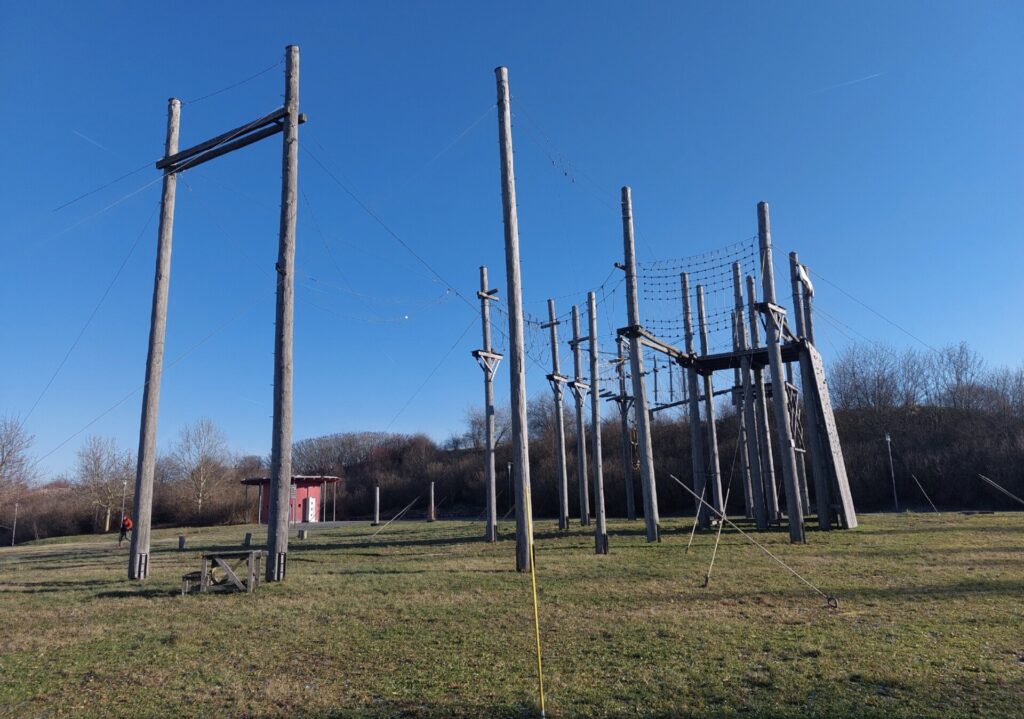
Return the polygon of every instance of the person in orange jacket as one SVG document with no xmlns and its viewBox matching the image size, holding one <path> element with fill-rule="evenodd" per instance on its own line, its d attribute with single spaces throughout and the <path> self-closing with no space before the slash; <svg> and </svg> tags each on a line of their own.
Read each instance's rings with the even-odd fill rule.
<svg viewBox="0 0 1024 719">
<path fill-rule="evenodd" d="M 133 523 L 130 517 L 124 514 L 120 527 L 120 534 L 118 544 L 119 548 L 122 542 L 131 532 L 133 527 Z"/>
</svg>

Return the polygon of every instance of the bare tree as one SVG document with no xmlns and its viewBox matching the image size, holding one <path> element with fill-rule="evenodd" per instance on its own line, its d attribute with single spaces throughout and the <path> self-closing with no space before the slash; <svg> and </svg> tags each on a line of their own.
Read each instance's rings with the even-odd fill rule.
<svg viewBox="0 0 1024 719">
<path fill-rule="evenodd" d="M 23 492 L 35 478 L 35 471 L 29 452 L 34 440 L 33 436 L 24 431 L 20 421 L 12 416 L 0 417 L 0 504 L 5 504 L 12 501 Z"/>
<path fill-rule="evenodd" d="M 193 424 L 185 426 L 181 431 L 171 455 L 180 479 L 189 490 L 197 515 L 203 511 L 203 505 L 226 481 L 229 477 L 232 461 L 225 434 L 208 418 L 202 418 Z"/>
<path fill-rule="evenodd" d="M 961 409 L 978 409 L 981 401 L 977 391 L 984 378 L 984 361 L 980 354 L 970 349 L 965 341 L 957 344 L 947 346 L 933 354 L 931 363 L 932 393 L 931 400 L 933 404 Z"/>
<path fill-rule="evenodd" d="M 77 453 L 75 476 L 75 486 L 93 508 L 97 526 L 102 525 L 104 533 L 111 530 L 111 520 L 114 512 L 120 508 L 127 486 L 134 474 L 135 462 L 133 453 L 129 450 L 120 451 L 115 440 L 108 437 L 90 436 Z"/>
</svg>

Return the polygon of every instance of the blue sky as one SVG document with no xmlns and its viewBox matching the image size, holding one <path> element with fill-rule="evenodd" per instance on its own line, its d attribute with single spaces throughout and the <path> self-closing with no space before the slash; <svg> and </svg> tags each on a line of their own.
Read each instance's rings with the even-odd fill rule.
<svg viewBox="0 0 1024 719">
<path fill-rule="evenodd" d="M 492 285 L 505 291 L 493 67 L 510 67 L 526 309 L 540 316 L 548 296 L 560 297 L 559 312 L 605 278 L 621 255 L 618 187 L 633 186 L 639 260 L 689 256 L 746 239 L 756 232 L 755 202 L 771 202 L 780 293 L 789 286 L 784 253 L 794 249 L 821 275 L 866 302 L 932 346 L 966 339 L 994 365 L 1019 365 L 1024 344 L 1014 312 L 1020 303 L 1024 185 L 1023 6 L 1017 3 L 487 3 L 251 3 L 234 13 L 230 3 L 5 3 L 0 13 L 5 151 L 0 200 L 4 221 L 0 278 L 4 347 L 0 357 L 0 412 L 25 417 L 124 261 L 123 270 L 64 366 L 26 423 L 47 476 L 71 469 L 77 448 L 90 432 L 114 436 L 123 447 L 136 447 L 145 356 L 160 185 L 151 163 L 161 156 L 167 97 L 182 97 L 182 147 L 267 113 L 282 102 L 282 68 L 276 67 L 233 89 L 197 100 L 275 65 L 290 42 L 302 51 L 301 106 L 311 119 L 302 129 L 295 350 L 295 439 L 346 430 L 424 431 L 439 440 L 461 429 L 465 410 L 482 399 L 481 375 L 468 353 L 480 344 L 478 316 L 445 283 L 472 299 L 480 264 L 491 266 Z M 236 450 L 265 454 L 269 447 L 280 146 L 276 138 L 184 174 L 179 184 L 159 443 L 166 448 L 184 424 L 206 415 L 221 424 Z M 899 346 L 917 343 L 822 281 L 818 283 L 818 306 L 849 327 L 818 319 L 819 345 L 828 359 L 859 334 Z M 326 175 L 323 163 L 444 279 L 442 283 Z M 621 300 L 602 305 L 602 335 L 625 323 Z M 149 162 L 146 168 L 57 212 L 54 208 Z M 529 364 L 528 392 L 547 393 L 542 366 Z M 507 365 L 499 371 L 498 398 L 507 397 Z M 126 396 L 82 434 L 56 447 Z"/>
</svg>

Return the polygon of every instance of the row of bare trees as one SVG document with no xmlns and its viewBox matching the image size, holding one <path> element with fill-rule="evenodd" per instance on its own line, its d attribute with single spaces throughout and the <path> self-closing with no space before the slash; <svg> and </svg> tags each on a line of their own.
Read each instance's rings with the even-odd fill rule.
<svg viewBox="0 0 1024 719">
<path fill-rule="evenodd" d="M 113 437 L 89 436 L 77 451 L 73 470 L 41 483 L 31 452 L 34 440 L 15 418 L 4 418 L 0 423 L 0 530 L 10 532 L 14 522 L 14 503 L 19 504 L 18 538 L 40 538 L 62 534 L 117 530 L 123 512 L 131 514 L 137 458 L 132 450 L 120 447 Z M 154 493 L 154 520 L 159 523 L 189 524 L 244 520 L 248 509 L 239 479 L 261 473 L 262 459 L 254 457 L 240 457 L 231 452 L 224 432 L 209 419 L 203 418 L 183 428 L 169 450 L 158 457 Z"/>
<path fill-rule="evenodd" d="M 950 508 L 1011 507 L 1010 502 L 977 479 L 978 472 L 992 477 L 1019 496 L 1024 496 L 1024 369 L 989 368 L 978 354 L 963 343 L 932 351 L 899 350 L 878 344 L 852 346 L 830 365 L 829 383 L 855 502 L 861 511 L 892 508 L 892 482 L 883 439 L 888 432 L 892 438 L 897 490 L 902 506 L 926 506 L 918 482 L 938 505 Z M 426 436 L 367 432 L 342 433 L 301 440 L 293 446 L 294 473 L 341 475 L 343 482 L 322 499 L 330 515 L 339 519 L 369 516 L 374 485 L 381 487 L 385 511 L 424 498 L 428 484 L 433 481 L 444 512 L 467 517 L 478 516 L 484 499 L 484 417 L 481 408 L 471 408 L 466 414 L 466 429 L 439 445 Z M 40 484 L 31 455 L 32 439 L 13 417 L 0 421 L 0 535 L 9 526 L 13 501 L 21 501 L 18 538 L 113 529 L 124 498 L 129 508 L 135 468 L 134 454 L 109 438 L 91 437 L 81 445 L 73 473 Z M 157 464 L 154 519 L 157 523 L 176 524 L 254 521 L 256 496 L 247 498 L 238 480 L 265 472 L 265 459 L 234 455 L 223 432 L 208 418 L 185 427 Z M 557 513 L 556 459 L 554 455 L 554 407 L 549 394 L 543 393 L 528 406 L 534 510 L 538 517 Z M 689 428 L 684 413 L 654 415 L 652 431 L 657 476 L 690 476 Z M 607 508 L 612 517 L 625 513 L 625 480 L 618 413 L 610 411 L 602 427 Z M 723 482 L 737 482 L 735 412 L 723 401 L 718 419 Z M 508 409 L 498 408 L 496 421 L 499 509 L 506 512 L 510 497 L 503 471 L 510 458 Z M 692 501 L 674 482 L 659 486 L 660 509 L 667 515 L 692 511 Z M 565 420 L 572 508 L 576 507 L 574 423 L 567 408 Z M 742 506 L 741 491 L 733 491 L 734 512 Z"/>
</svg>

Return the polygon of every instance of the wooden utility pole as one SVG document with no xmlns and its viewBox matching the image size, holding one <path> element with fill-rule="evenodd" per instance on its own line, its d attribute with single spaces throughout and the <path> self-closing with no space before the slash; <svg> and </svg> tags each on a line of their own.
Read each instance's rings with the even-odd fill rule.
<svg viewBox="0 0 1024 719">
<path fill-rule="evenodd" d="M 571 342 L 574 361 L 574 379 L 568 384 L 575 398 L 576 422 L 577 474 L 581 526 L 589 526 L 590 511 L 588 485 L 588 474 L 584 410 L 584 402 L 590 386 L 582 380 L 582 359 L 580 347 L 581 340 L 578 306 L 573 305 L 571 311 L 573 338 Z"/>
<path fill-rule="evenodd" d="M 753 377 L 754 405 L 757 439 L 760 457 L 760 466 L 769 523 L 775 524 L 780 521 L 777 487 L 775 479 L 774 462 L 771 446 L 771 436 L 765 387 L 762 367 L 756 364 L 752 369 Z M 758 349 L 760 342 L 755 279 L 747 275 L 748 317 L 751 333 L 751 349 Z"/>
<path fill-rule="evenodd" d="M 547 376 L 553 391 L 555 420 L 555 451 L 558 475 L 559 521 L 559 530 L 566 531 L 569 527 L 568 504 L 568 488 L 564 421 L 563 386 L 569 380 L 560 374 L 560 363 L 558 346 L 557 327 L 560 323 L 556 318 L 554 299 L 548 299 L 548 307 L 549 321 L 541 327 L 550 330 L 550 339 L 552 362 L 552 373 Z"/>
<path fill-rule="evenodd" d="M 285 508 L 289 506 L 291 485 L 293 350 L 294 276 L 297 211 L 299 96 L 299 48 L 292 44 L 286 50 L 284 125 L 282 167 L 283 179 L 281 201 L 278 261 L 276 267 L 278 276 L 275 334 L 274 389 L 271 459 L 271 503 L 268 527 L 268 557 L 266 575 L 267 581 L 283 581 L 287 573 L 288 523 Z"/>
<path fill-rule="evenodd" d="M 631 191 L 627 185 L 621 188 L 622 217 L 624 248 L 624 261 L 628 329 L 630 333 L 630 369 L 632 377 L 635 416 L 637 429 L 646 534 L 647 542 L 659 541 L 660 523 L 650 427 L 650 417 L 643 376 L 642 344 L 639 338 L 640 325 L 636 271 L 635 247 Z"/>
<path fill-rule="evenodd" d="M 708 471 L 709 477 L 712 487 L 712 504 L 717 511 L 724 514 L 726 510 L 723 500 L 714 405 L 714 395 L 712 373 L 703 373 L 706 430 L 709 456 Z M 696 291 L 699 333 L 701 354 L 706 356 L 708 352 L 708 338 L 703 285 L 697 284 Z"/>
<path fill-rule="evenodd" d="M 797 466 L 791 429 L 781 348 L 781 332 L 784 310 L 776 304 L 769 211 L 767 202 L 759 202 L 758 207 L 758 231 L 761 260 L 764 301 L 764 316 L 766 320 L 766 343 L 772 380 L 773 404 L 783 476 L 790 536 L 791 542 L 804 542 L 803 514 L 799 495 Z"/>
<path fill-rule="evenodd" d="M 813 374 L 808 353 L 801 350 L 799 363 L 801 376 L 802 394 L 804 405 L 804 431 L 807 439 L 805 449 L 809 450 L 813 480 L 815 487 L 815 506 L 819 529 L 831 530 L 832 511 L 830 505 L 829 477 L 826 469 L 824 448 L 821 442 L 817 419 L 817 409 L 814 405 Z M 794 315 L 797 337 L 808 342 L 806 334 L 808 313 L 801 289 L 799 257 L 795 251 L 789 254 L 793 299 Z"/>
<path fill-rule="evenodd" d="M 429 495 L 427 515 L 426 520 L 433 523 L 436 519 L 435 490 L 435 482 L 431 481 L 429 484 Z"/>
<path fill-rule="evenodd" d="M 634 469 L 632 459 L 629 425 L 629 413 L 633 398 L 627 394 L 625 378 L 625 359 L 623 353 L 623 337 L 619 336 L 616 341 L 617 349 L 616 367 L 619 381 L 619 393 L 616 399 L 619 408 L 622 434 L 622 459 L 626 498 L 627 519 L 633 522 L 636 518 L 634 483 Z"/>
<path fill-rule="evenodd" d="M 686 369 L 688 388 L 688 402 L 692 465 L 695 495 L 699 498 L 696 502 L 696 512 L 698 525 L 703 529 L 710 528 L 710 517 L 708 509 L 700 499 L 706 499 L 707 483 L 706 465 L 704 456 L 703 439 L 700 429 L 701 425 L 699 399 L 698 376 L 696 368 L 691 363 Z M 685 350 L 690 357 L 695 357 L 693 328 L 688 274 L 684 272 L 680 276 L 683 309 Z"/>
<path fill-rule="evenodd" d="M 374 484 L 373 513 L 373 520 L 370 526 L 378 526 L 380 523 L 380 488 L 379 484 Z"/>
<path fill-rule="evenodd" d="M 740 409 L 744 422 L 743 443 L 749 469 L 754 520 L 759 531 L 767 529 L 768 522 L 758 447 L 757 424 L 755 417 L 754 390 L 751 375 L 751 362 L 747 352 L 750 348 L 744 316 L 744 306 L 742 280 L 740 262 L 735 262 L 733 266 L 734 299 L 736 316 L 738 349 L 744 353 L 741 360 L 741 374 L 742 400 Z"/>
<path fill-rule="evenodd" d="M 593 454 L 592 464 L 594 475 L 594 500 L 596 517 L 595 536 L 595 553 L 600 554 L 607 554 L 609 550 L 605 507 L 602 452 L 601 421 L 599 389 L 599 354 L 598 350 L 596 296 L 595 292 L 588 292 L 588 298 L 591 401 L 591 421 L 593 432 L 592 450 Z"/>
<path fill-rule="evenodd" d="M 531 569 L 533 539 L 529 520 L 530 476 L 527 424 L 527 403 L 524 356 L 524 342 L 518 228 L 511 127 L 510 93 L 507 67 L 497 67 L 496 72 L 504 232 L 508 293 L 510 376 L 513 457 L 516 489 L 516 565 L 517 571 L 525 572 Z"/>
<path fill-rule="evenodd" d="M 731 394 L 736 413 L 737 427 L 737 447 L 734 456 L 738 455 L 743 490 L 745 513 L 746 518 L 754 519 L 754 506 L 751 470 L 745 448 L 747 441 L 747 436 L 745 416 L 743 412 L 743 383 L 741 373 L 742 364 L 745 357 L 741 357 L 740 366 L 734 367 L 734 381 L 733 390 Z M 734 309 L 731 315 L 732 340 L 733 352 L 739 354 L 741 346 L 739 336 L 742 326 L 742 314 Z"/>
<path fill-rule="evenodd" d="M 486 508 L 485 539 L 490 542 L 497 541 L 496 478 L 495 455 L 495 410 L 493 396 L 493 380 L 502 356 L 492 350 L 489 302 L 496 299 L 498 290 L 488 288 L 488 272 L 486 266 L 480 266 L 480 289 L 477 294 L 481 304 L 483 349 L 474 351 L 473 355 L 477 360 L 484 374 L 485 398 L 485 458 Z"/>
<path fill-rule="evenodd" d="M 128 577 L 134 581 L 148 578 L 153 490 L 156 455 L 156 439 L 167 314 L 177 173 L 164 170 L 155 275 L 145 381 L 142 408 L 138 457 L 133 504 L 134 522 L 129 555 Z M 165 158 L 178 153 L 180 113 L 180 101 L 172 97 L 168 102 L 168 116 L 165 146 Z"/>
</svg>

